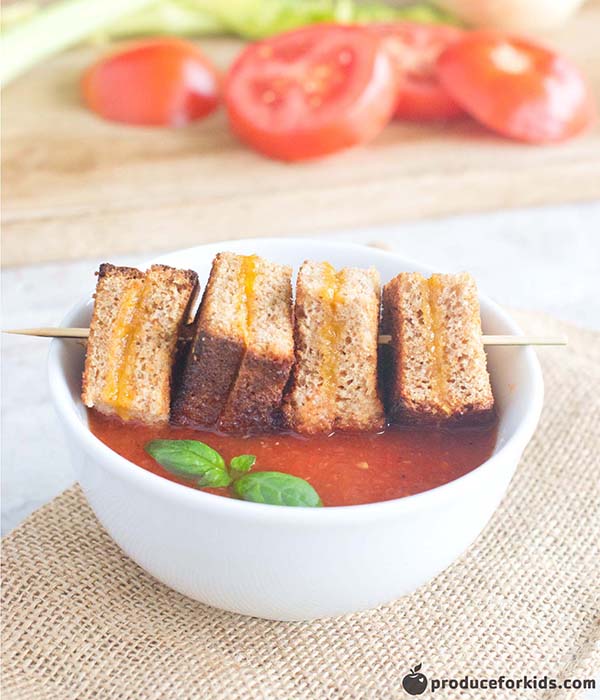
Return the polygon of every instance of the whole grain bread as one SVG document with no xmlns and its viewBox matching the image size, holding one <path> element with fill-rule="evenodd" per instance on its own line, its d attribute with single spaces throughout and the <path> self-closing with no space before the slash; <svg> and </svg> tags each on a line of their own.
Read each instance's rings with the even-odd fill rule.
<svg viewBox="0 0 600 700">
<path fill-rule="evenodd" d="M 273 427 L 293 360 L 293 336 L 291 294 L 291 268 L 269 262 L 257 256 L 245 256 L 221 252 L 214 260 L 208 284 L 197 316 L 195 333 L 172 404 L 172 420 L 177 424 L 201 427 L 217 427 L 223 431 L 240 433 L 266 430 Z"/>
<path fill-rule="evenodd" d="M 494 401 L 486 365 L 476 284 L 469 273 L 453 274 L 437 274 L 428 279 L 417 273 L 401 273 L 383 287 L 383 303 L 382 333 L 391 336 L 391 343 L 381 349 L 381 373 L 388 416 L 393 422 L 412 423 L 485 422 L 493 416 Z"/>
<path fill-rule="evenodd" d="M 290 383 L 284 401 L 284 413 L 287 425 L 295 431 L 306 434 L 329 433 L 335 430 L 360 431 L 380 430 L 384 423 L 383 408 L 378 394 L 377 377 L 377 354 L 380 294 L 379 275 L 374 269 L 365 270 L 349 268 L 336 272 L 330 264 L 306 261 L 301 267 L 297 279 L 295 314 L 295 362 Z"/>
<path fill-rule="evenodd" d="M 282 398 L 294 359 L 292 288 L 291 279 L 292 271 L 290 267 L 270 262 L 252 255 L 244 260 L 245 275 L 251 275 L 253 282 L 245 285 L 246 302 L 246 349 L 235 380 L 219 419 L 219 428 L 225 432 L 243 433 L 264 431 L 274 428 L 278 422 Z"/>
<path fill-rule="evenodd" d="M 176 424 L 197 427 L 208 427 L 216 424 L 235 378 L 245 349 L 243 301 L 239 280 L 241 272 L 241 257 L 230 253 L 220 253 L 214 259 L 206 288 L 194 322 L 194 335 L 185 360 L 181 377 L 177 379 L 175 392 L 172 399 L 171 420 Z"/>
<path fill-rule="evenodd" d="M 169 419 L 171 376 L 176 346 L 181 327 L 187 321 L 190 307 L 197 292 L 197 275 L 194 271 L 177 269 L 161 265 L 152 265 L 145 274 L 136 269 L 103 264 L 99 270 L 82 384 L 82 397 L 84 404 L 107 414 L 116 414 L 125 419 L 151 423 L 164 422 Z"/>
</svg>

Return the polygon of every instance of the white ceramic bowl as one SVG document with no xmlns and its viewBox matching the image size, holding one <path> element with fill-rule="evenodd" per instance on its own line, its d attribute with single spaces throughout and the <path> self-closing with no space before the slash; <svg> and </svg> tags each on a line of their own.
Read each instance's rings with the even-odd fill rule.
<svg viewBox="0 0 600 700">
<path fill-rule="evenodd" d="M 364 505 L 317 509 L 277 507 L 222 498 L 171 482 L 142 469 L 111 451 L 88 430 L 86 412 L 79 398 L 83 356 L 81 345 L 54 340 L 49 353 L 49 378 L 54 402 L 66 431 L 78 480 L 97 517 L 122 550 L 157 579 L 184 594 L 212 606 L 249 615 L 280 620 L 301 620 L 342 614 L 374 607 L 411 592 L 450 565 L 478 536 L 500 502 L 525 447 L 536 428 L 543 400 L 543 382 L 538 362 L 532 348 L 492 348 L 487 355 L 500 417 L 497 445 L 491 458 L 467 475 L 430 491 L 396 500 Z M 304 259 L 327 260 L 337 266 L 376 266 L 385 282 L 401 271 L 432 272 L 397 255 L 361 246 L 305 239 L 253 239 L 201 246 L 160 257 L 157 262 L 196 270 L 205 283 L 214 254 L 227 249 L 244 254 L 254 253 L 298 267 Z M 498 306 L 482 296 L 480 303 L 485 333 L 518 333 L 519 329 Z M 90 297 L 70 310 L 63 322 L 68 326 L 85 326 L 89 322 L 92 304 Z"/>
</svg>

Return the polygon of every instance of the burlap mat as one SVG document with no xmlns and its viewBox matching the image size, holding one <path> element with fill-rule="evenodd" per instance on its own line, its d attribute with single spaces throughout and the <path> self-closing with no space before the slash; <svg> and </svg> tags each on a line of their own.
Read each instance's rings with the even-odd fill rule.
<svg viewBox="0 0 600 700">
<path fill-rule="evenodd" d="M 599 599 L 600 563 L 600 334 L 581 330 L 538 316 L 519 314 L 522 326 L 532 333 L 568 332 L 569 349 L 540 349 L 548 393 L 543 418 L 502 505 L 480 538 L 458 562 L 417 592 L 379 610 L 309 623 L 279 623 L 239 616 L 202 606 L 162 586 L 127 559 L 104 533 L 78 489 L 74 487 L 32 516 L 4 541 L 3 700 L 62 700 L 94 698 L 171 699 L 340 699 L 388 700 L 405 697 L 401 679 L 418 660 L 429 678 L 550 676 L 588 679 L 600 670 Z M 433 695 L 443 698 L 574 698 L 574 691 L 445 691 Z"/>
</svg>

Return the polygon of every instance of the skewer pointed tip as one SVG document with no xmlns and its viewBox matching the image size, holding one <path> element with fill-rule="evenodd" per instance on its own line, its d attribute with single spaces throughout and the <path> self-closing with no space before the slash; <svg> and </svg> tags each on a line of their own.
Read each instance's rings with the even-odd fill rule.
<svg viewBox="0 0 600 700">
<path fill-rule="evenodd" d="M 3 329 L 2 333 L 28 336 L 40 337 L 61 338 L 73 338 L 77 339 L 86 338 L 89 336 L 89 328 L 27 328 L 23 329 Z"/>
</svg>

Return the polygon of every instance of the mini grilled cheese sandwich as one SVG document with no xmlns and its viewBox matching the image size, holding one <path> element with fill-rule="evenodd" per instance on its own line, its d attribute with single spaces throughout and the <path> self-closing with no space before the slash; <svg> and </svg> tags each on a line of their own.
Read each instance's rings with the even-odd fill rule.
<svg viewBox="0 0 600 700">
<path fill-rule="evenodd" d="M 188 320 L 198 289 L 196 273 L 154 264 L 147 272 L 105 264 L 100 267 L 83 376 L 82 398 L 86 406 L 126 419 L 156 424 L 170 419 L 174 424 L 246 434 L 287 428 L 301 434 L 327 434 L 337 431 L 379 431 L 388 422 L 405 424 L 484 423 L 494 416 L 494 401 L 486 365 L 476 285 L 468 273 L 454 275 L 436 274 L 427 279 L 417 273 L 401 273 L 383 287 L 383 316 L 380 324 L 380 280 L 375 269 L 335 268 L 327 262 L 305 262 L 299 270 L 294 309 L 292 303 L 291 268 L 253 255 L 222 253 L 215 256 L 206 290 L 192 325 Z M 379 334 L 390 336 L 390 343 L 379 346 Z M 379 395 L 384 394 L 385 410 Z"/>
<path fill-rule="evenodd" d="M 295 362 L 292 379 L 284 401 L 284 411 L 288 427 L 300 433 L 329 433 L 337 429 L 351 431 L 372 431 L 384 426 L 384 414 L 377 387 L 377 354 L 380 294 L 379 275 L 374 269 L 364 270 L 347 268 L 337 271 L 328 263 L 305 262 L 300 269 L 297 282 L 295 310 Z"/>
<path fill-rule="evenodd" d="M 137 420 L 149 423 L 168 421 L 171 389 L 171 373 L 177 340 L 197 291 L 197 274 L 188 270 L 181 270 L 154 264 L 145 274 L 136 269 L 103 264 L 99 270 L 83 377 L 82 396 L 84 404 L 106 414 L 115 414 L 126 420 Z"/>
<path fill-rule="evenodd" d="M 434 274 L 428 280 L 418 273 L 401 273 L 384 286 L 382 332 L 391 336 L 391 344 L 381 349 L 383 384 L 386 388 L 386 407 L 389 420 L 406 423 L 484 422 L 493 415 L 494 401 L 486 365 L 476 285 L 470 274 Z"/>
<path fill-rule="evenodd" d="M 245 256 L 222 252 L 214 260 L 208 284 L 195 323 L 195 334 L 185 360 L 182 374 L 172 402 L 172 419 L 177 424 L 201 427 L 216 427 L 226 432 L 264 431 L 276 427 L 283 392 L 293 361 L 292 287 L 290 267 L 269 262 L 257 256 Z"/>
</svg>

